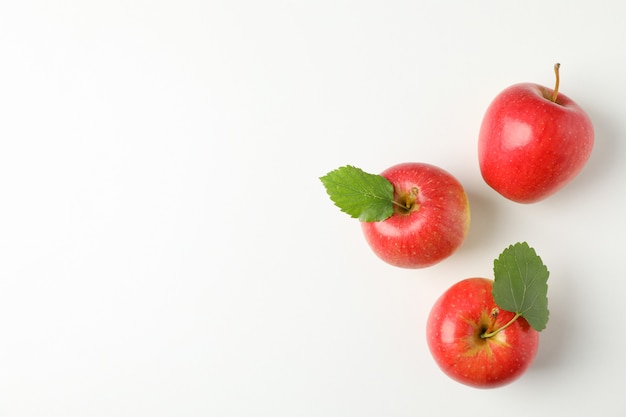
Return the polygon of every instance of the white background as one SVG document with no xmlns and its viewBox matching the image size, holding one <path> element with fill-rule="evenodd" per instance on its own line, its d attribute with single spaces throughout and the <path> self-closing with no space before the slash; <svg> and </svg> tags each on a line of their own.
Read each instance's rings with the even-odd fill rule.
<svg viewBox="0 0 626 417">
<path fill-rule="evenodd" d="M 0 16 L 0 416 L 429 416 L 505 414 L 509 416 L 626 416 L 623 241 L 626 74 L 624 7 L 620 2 L 560 1 L 336 1 L 3 1 Z M 526 239 L 551 270 L 549 296 L 551 316 L 533 366 L 520 380 L 497 390 L 475 390 L 452 381 L 435 366 L 425 343 L 425 320 L 435 299 L 453 283 L 470 276 L 492 277 L 492 261 L 507 245 Z M 463 248 L 441 264 L 422 270 L 401 270 L 384 264 L 367 248 L 358 224 L 333 206 L 318 178 L 341 165 L 352 164 L 374 173 L 405 160 L 429 162 L 448 170 L 464 184 L 472 205 L 472 225 Z M 483 183 L 477 166 L 476 141 L 482 116 L 491 99 L 506 86 L 525 80 L 553 86 L 553 63 L 561 62 L 561 91 L 587 110 L 596 128 L 596 146 L 583 172 L 559 194 L 532 206 L 506 201 Z"/>
</svg>

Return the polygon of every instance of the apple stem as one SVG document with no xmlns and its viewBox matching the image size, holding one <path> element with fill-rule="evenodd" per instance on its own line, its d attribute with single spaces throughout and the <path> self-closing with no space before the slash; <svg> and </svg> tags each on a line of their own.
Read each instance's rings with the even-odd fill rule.
<svg viewBox="0 0 626 417">
<path fill-rule="evenodd" d="M 488 329 L 490 331 L 487 331 L 479 336 L 484 339 L 495 336 L 496 334 L 505 329 L 511 325 L 520 317 L 521 317 L 521 313 L 516 313 L 514 317 L 508 322 L 506 324 L 499 328 L 494 330 Z"/>
<path fill-rule="evenodd" d="M 395 199 L 392 200 L 392 203 L 396 206 L 402 209 L 407 211 L 411 211 L 415 206 L 417 202 L 417 198 L 419 191 L 417 187 L 413 187 L 408 194 L 406 194 L 398 201 Z"/>
<path fill-rule="evenodd" d="M 556 78 L 554 91 L 553 92 L 551 99 L 552 102 L 556 103 L 558 92 L 559 87 L 560 79 L 559 73 L 560 63 L 556 63 L 554 66 L 554 70 Z"/>
</svg>

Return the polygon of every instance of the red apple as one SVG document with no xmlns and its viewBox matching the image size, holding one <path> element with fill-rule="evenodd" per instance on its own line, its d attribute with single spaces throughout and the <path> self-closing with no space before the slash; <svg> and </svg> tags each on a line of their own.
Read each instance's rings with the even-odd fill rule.
<svg viewBox="0 0 626 417">
<path fill-rule="evenodd" d="M 394 189 L 394 213 L 386 220 L 361 223 L 364 235 L 372 250 L 383 260 L 392 265 L 405 268 L 423 268 L 438 263 L 452 254 L 463 243 L 469 227 L 470 214 L 468 198 L 461 184 L 448 172 L 438 167 L 424 163 L 403 163 L 391 167 L 380 174 L 392 184 Z"/>
<path fill-rule="evenodd" d="M 435 361 L 445 374 L 457 381 L 470 386 L 480 388 L 493 388 L 507 384 L 518 378 L 527 370 L 534 358 L 538 349 L 539 333 L 531 327 L 523 317 L 517 317 L 514 313 L 500 309 L 494 301 L 492 294 L 493 281 L 485 278 L 468 278 L 457 283 L 448 289 L 434 304 L 427 321 L 427 342 Z"/>
<path fill-rule="evenodd" d="M 531 203 L 539 201 L 553 194 L 567 184 L 580 172 L 590 156 L 594 141 L 594 131 L 590 117 L 572 100 L 558 91 L 558 63 L 555 68 L 557 81 L 554 89 L 531 83 L 523 83 L 514 85 L 501 92 L 488 107 L 480 129 L 478 145 L 478 154 L 481 173 L 486 183 L 506 198 L 521 203 Z"/>
</svg>

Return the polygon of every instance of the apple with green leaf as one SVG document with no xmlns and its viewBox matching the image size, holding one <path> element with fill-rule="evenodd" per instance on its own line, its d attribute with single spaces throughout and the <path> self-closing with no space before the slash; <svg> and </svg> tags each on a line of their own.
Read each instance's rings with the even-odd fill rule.
<svg viewBox="0 0 626 417">
<path fill-rule="evenodd" d="M 524 242 L 507 247 L 494 262 L 494 279 L 480 278 L 467 278 L 451 286 L 433 305 L 427 321 L 427 342 L 434 359 L 443 372 L 456 381 L 477 388 L 495 388 L 512 382 L 521 376 L 530 366 L 538 350 L 539 334 L 546 326 L 549 314 L 547 303 L 547 282 L 549 271 L 533 248 Z"/>
<path fill-rule="evenodd" d="M 361 221 L 362 231 L 368 244 L 377 256 L 391 265 L 404 268 L 424 268 L 435 264 L 448 257 L 460 247 L 468 231 L 470 219 L 469 201 L 461 183 L 448 172 L 434 165 L 415 162 L 396 164 L 378 175 L 367 173 L 360 169 L 349 165 L 337 169 L 320 178 L 330 198 L 342 211 Z"/>
<path fill-rule="evenodd" d="M 592 123 L 586 112 L 571 99 L 558 91 L 559 83 L 559 64 L 555 64 L 556 83 L 554 89 L 531 83 L 523 83 L 510 86 L 497 95 L 486 111 L 480 129 L 478 143 L 478 154 L 480 170 L 485 182 L 504 197 L 519 203 L 533 203 L 542 200 L 558 191 L 580 173 L 589 158 L 594 144 L 594 131 Z"/>
</svg>

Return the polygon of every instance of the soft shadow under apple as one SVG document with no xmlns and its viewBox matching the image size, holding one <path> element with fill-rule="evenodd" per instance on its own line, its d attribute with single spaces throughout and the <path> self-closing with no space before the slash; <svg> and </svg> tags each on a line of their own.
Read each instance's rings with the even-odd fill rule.
<svg viewBox="0 0 626 417">
<path fill-rule="evenodd" d="M 479 250 L 485 247 L 485 243 L 490 241 L 494 236 L 498 235 L 500 227 L 499 222 L 499 215 L 495 199 L 500 197 L 496 195 L 489 196 L 484 193 L 480 193 L 466 189 L 466 193 L 468 197 L 470 206 L 470 227 L 465 241 L 461 247 L 460 252 Z"/>
<path fill-rule="evenodd" d="M 548 306 L 550 313 L 549 320 L 545 329 L 540 333 L 539 348 L 534 362 L 530 369 L 541 370 L 563 366 L 572 352 L 572 348 L 575 344 L 573 338 L 582 333 L 573 328 L 572 310 L 570 311 L 572 305 L 577 305 L 577 296 L 573 290 L 570 273 L 564 268 L 558 268 L 558 276 L 555 272 L 557 269 L 551 269 L 551 274 L 548 280 Z"/>
</svg>

